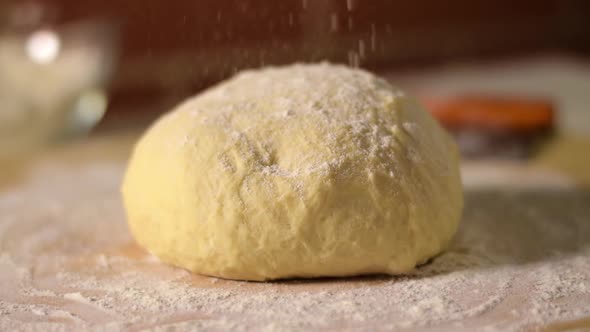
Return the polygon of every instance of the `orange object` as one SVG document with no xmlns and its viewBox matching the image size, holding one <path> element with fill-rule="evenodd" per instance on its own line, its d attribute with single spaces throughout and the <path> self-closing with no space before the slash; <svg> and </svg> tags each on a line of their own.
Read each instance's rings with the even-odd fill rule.
<svg viewBox="0 0 590 332">
<path fill-rule="evenodd" d="M 427 97 L 422 99 L 423 103 L 444 126 L 454 129 L 473 128 L 520 132 L 530 132 L 550 130 L 553 128 L 554 116 L 554 109 L 552 103 L 546 100 L 511 97 L 501 97 L 473 95 L 469 96 L 435 97 Z"/>
</svg>

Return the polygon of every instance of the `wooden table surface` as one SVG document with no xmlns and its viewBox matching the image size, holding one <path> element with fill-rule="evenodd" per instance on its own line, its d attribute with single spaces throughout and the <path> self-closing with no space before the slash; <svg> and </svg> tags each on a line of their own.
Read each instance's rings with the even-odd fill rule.
<svg viewBox="0 0 590 332">
<path fill-rule="evenodd" d="M 466 163 L 463 168 L 467 204 L 462 229 L 450 250 L 410 276 L 399 278 L 385 276 L 267 283 L 237 282 L 199 276 L 161 264 L 134 244 L 126 228 L 118 191 L 119 182 L 135 135 L 98 137 L 53 148 L 31 160 L 4 164 L 0 185 L 0 329 L 90 329 L 138 330 L 146 328 L 276 330 L 336 329 L 340 330 L 397 329 L 408 331 L 469 331 L 474 329 L 564 331 L 590 327 L 590 292 L 582 291 L 538 299 L 548 292 L 535 293 L 531 285 L 569 276 L 560 274 L 566 262 L 590 262 L 590 203 L 587 187 L 590 183 L 586 169 L 590 142 L 582 138 L 562 137 L 555 140 L 534 160 L 522 163 L 506 162 Z M 555 227 L 576 228 L 577 236 L 565 232 L 563 239 L 550 234 L 560 231 L 537 224 L 544 219 L 533 213 L 550 214 Z M 590 287 L 590 275 L 573 267 L 576 279 L 562 285 Z M 291 306 L 286 298 L 298 309 L 284 319 L 260 316 L 262 308 L 275 315 Z M 448 288 L 452 284 L 456 292 L 430 295 L 422 291 L 430 287 Z M 357 321 L 343 304 L 355 299 L 364 305 L 357 308 Z M 478 253 L 478 246 L 487 241 L 505 243 L 501 246 L 490 245 L 488 253 Z M 485 296 L 471 294 L 470 277 L 484 290 Z M 420 300 L 410 297 L 404 287 L 410 283 L 419 290 Z M 439 295 L 451 296 L 433 309 L 430 300 Z M 315 315 L 304 308 L 316 305 L 314 301 L 322 302 Z M 156 283 L 161 292 L 149 294 L 150 283 Z M 460 307 L 444 318 L 452 303 Z M 523 238 L 530 230 L 539 241 Z M 535 278 L 536 268 L 541 269 L 544 278 Z M 454 280 L 465 280 L 465 286 L 456 285 Z M 539 306 L 538 312 L 529 311 L 530 306 Z M 117 299 L 112 293 L 127 294 Z M 256 301 L 256 308 L 250 308 L 252 301 Z M 472 304 L 473 297 L 482 303 Z M 125 275 L 126 281 L 115 281 Z M 400 299 L 390 300 L 397 293 Z"/>
</svg>

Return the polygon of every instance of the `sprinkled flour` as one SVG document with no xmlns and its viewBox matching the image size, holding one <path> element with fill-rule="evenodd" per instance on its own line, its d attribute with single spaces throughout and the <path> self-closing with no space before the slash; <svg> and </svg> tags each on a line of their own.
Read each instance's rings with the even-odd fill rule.
<svg viewBox="0 0 590 332">
<path fill-rule="evenodd" d="M 9 190 L 0 191 L 0 330 L 76 330 L 85 329 L 112 330 L 167 329 L 280 331 L 289 330 L 390 330 L 395 328 L 406 331 L 434 328 L 438 331 L 470 331 L 474 330 L 507 331 L 527 330 L 556 322 L 579 319 L 590 316 L 590 294 L 590 194 L 566 188 L 549 190 L 507 189 L 471 186 L 467 191 L 465 215 L 461 229 L 450 250 L 406 276 L 393 277 L 383 276 L 340 279 L 301 280 L 266 283 L 239 282 L 198 276 L 161 264 L 158 260 L 134 247 L 127 231 L 118 192 L 123 169 L 123 164 L 113 163 L 74 167 L 60 164 L 45 164 L 32 171 L 27 181 Z"/>
</svg>

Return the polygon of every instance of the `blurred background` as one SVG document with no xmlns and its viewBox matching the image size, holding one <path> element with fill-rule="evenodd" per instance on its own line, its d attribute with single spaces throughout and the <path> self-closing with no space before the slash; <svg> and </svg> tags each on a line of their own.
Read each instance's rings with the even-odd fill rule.
<svg viewBox="0 0 590 332">
<path fill-rule="evenodd" d="M 290 0 L 274 1 L 252 0 L 148 1 L 80 1 L 76 0 L 20 1 L 0 1 L 0 153 L 12 154 L 53 142 L 94 135 L 138 131 L 183 99 L 243 69 L 267 65 L 327 60 L 366 68 L 388 78 L 395 84 L 417 95 L 444 125 L 456 135 L 466 157 L 495 156 L 517 158 L 530 156 L 536 145 L 560 130 L 585 136 L 590 127 L 590 2 L 582 0 L 495 0 L 404 1 L 392 0 Z"/>
</svg>

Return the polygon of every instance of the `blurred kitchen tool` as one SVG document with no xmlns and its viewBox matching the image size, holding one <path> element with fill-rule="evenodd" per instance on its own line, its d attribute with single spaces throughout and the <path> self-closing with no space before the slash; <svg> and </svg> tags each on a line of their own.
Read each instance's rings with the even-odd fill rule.
<svg viewBox="0 0 590 332">
<path fill-rule="evenodd" d="M 524 158 L 529 156 L 534 150 L 538 143 L 552 134 L 554 130 L 555 111 L 551 102 L 542 99 L 475 95 L 460 95 L 456 96 L 426 97 L 421 100 L 437 119 L 456 137 L 463 156 L 467 158 L 493 157 L 500 158 Z"/>
<path fill-rule="evenodd" d="M 101 119 L 106 109 L 107 99 L 105 87 L 113 69 L 116 47 L 115 29 L 109 23 L 101 21 L 90 21 L 76 22 L 64 25 L 52 25 L 46 18 L 52 16 L 53 10 L 45 4 L 34 2 L 26 2 L 3 9 L 2 21 L 0 25 L 0 157 L 27 152 L 50 141 L 86 132 Z"/>
</svg>

